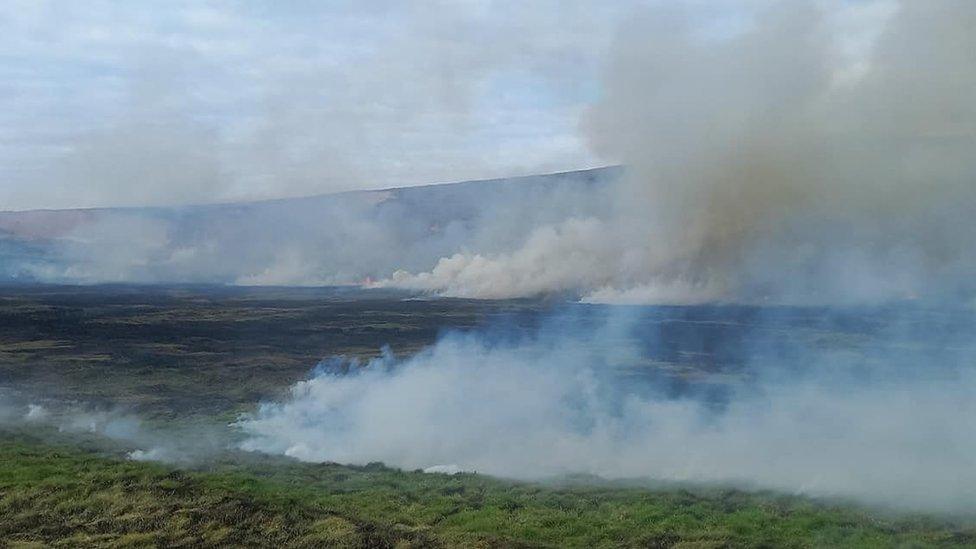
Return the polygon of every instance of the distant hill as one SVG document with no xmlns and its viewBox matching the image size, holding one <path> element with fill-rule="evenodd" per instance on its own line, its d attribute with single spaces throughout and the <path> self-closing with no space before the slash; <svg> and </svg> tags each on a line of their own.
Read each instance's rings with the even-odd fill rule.
<svg viewBox="0 0 976 549">
<path fill-rule="evenodd" d="M 8 281 L 68 282 L 198 282 L 244 284 L 316 285 L 349 283 L 388 275 L 395 269 L 421 270 L 429 268 L 437 259 L 463 249 L 491 252 L 521 239 L 534 226 L 573 215 L 591 215 L 604 205 L 595 199 L 602 185 L 619 177 L 620 168 L 611 167 L 544 175 L 320 195 L 307 197 L 199 206 L 77 209 L 0 212 L 0 279 Z"/>
</svg>

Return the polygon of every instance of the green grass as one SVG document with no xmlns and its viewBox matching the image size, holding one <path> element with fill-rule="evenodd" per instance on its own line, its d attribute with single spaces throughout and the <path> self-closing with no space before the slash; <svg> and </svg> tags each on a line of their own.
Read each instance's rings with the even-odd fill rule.
<svg viewBox="0 0 976 549">
<path fill-rule="evenodd" d="M 0 538 L 11 544 L 47 544 L 59 546 L 278 546 L 415 547 L 435 546 L 682 547 L 907 547 L 972 546 L 976 541 L 976 531 L 928 517 L 885 517 L 852 507 L 829 505 L 802 498 L 732 490 L 628 488 L 609 485 L 549 486 L 513 483 L 473 474 L 435 475 L 395 470 L 377 464 L 361 467 L 326 464 L 315 465 L 253 455 L 229 455 L 195 470 L 179 470 L 165 465 L 130 462 L 77 442 L 44 442 L 29 435 L 7 432 L 0 439 Z"/>
<path fill-rule="evenodd" d="M 50 545 L 67 547 L 216 546 L 392 546 L 402 542 L 418 546 L 430 545 L 420 532 L 396 531 L 384 525 L 365 522 L 353 516 L 344 516 L 314 501 L 306 502 L 249 475 L 179 471 L 165 466 L 114 459 L 62 445 L 50 445 L 28 437 L 6 435 L 0 443 L 0 538 L 12 546 Z"/>
</svg>

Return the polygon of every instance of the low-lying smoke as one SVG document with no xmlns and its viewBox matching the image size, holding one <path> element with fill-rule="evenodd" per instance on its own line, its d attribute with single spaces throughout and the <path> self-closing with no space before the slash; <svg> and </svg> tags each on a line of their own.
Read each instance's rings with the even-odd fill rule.
<svg viewBox="0 0 976 549">
<path fill-rule="evenodd" d="M 535 227 L 551 225 L 573 217 L 606 218 L 611 195 L 602 191 L 618 177 L 618 170 L 608 169 L 505 180 L 420 188 L 320 196 L 303 199 L 219 206 L 67 212 L 29 212 L 0 216 L 0 276 L 60 283 L 138 282 L 195 282 L 252 285 L 311 285 L 354 284 L 388 278 L 399 269 L 418 271 L 431 268 L 438 259 L 470 248 L 490 255 L 517 247 Z M 3 238 L 6 230 L 19 240 Z"/>
<path fill-rule="evenodd" d="M 18 393 L 0 392 L 0 426 L 20 428 L 27 426 L 45 428 L 72 435 L 89 435 L 110 440 L 126 451 L 125 456 L 129 459 L 140 461 L 158 461 L 184 464 L 207 459 L 230 447 L 230 437 L 225 428 L 196 426 L 160 428 L 150 425 L 139 415 L 116 408 L 100 408 L 77 403 L 35 402 L 25 401 L 26 396 Z M 41 437 L 46 435 L 40 430 Z"/>
<path fill-rule="evenodd" d="M 910 330 L 938 333 L 906 322 L 870 336 L 832 332 L 824 325 L 808 333 L 810 339 L 783 351 L 799 334 L 760 320 L 754 329 L 769 335 L 747 346 L 744 369 L 716 373 L 703 364 L 679 371 L 675 365 L 643 361 L 641 346 L 653 333 L 633 338 L 634 319 L 612 316 L 600 328 L 557 320 L 533 336 L 495 337 L 489 333 L 451 334 L 415 356 L 400 360 L 389 354 L 353 368 L 319 368 L 315 376 L 294 386 L 288 401 L 267 404 L 237 424 L 248 437 L 242 448 L 288 455 L 302 460 L 364 463 L 378 460 L 404 468 L 474 471 L 524 480 L 578 472 L 610 477 L 741 484 L 819 496 L 836 496 L 898 507 L 946 511 L 976 510 L 976 426 L 966 419 L 976 413 L 972 347 L 959 337 L 904 338 Z M 678 379 L 689 385 L 712 386 L 712 390 L 670 391 Z M 680 373 L 668 381 L 653 375 L 670 369 Z M 859 349 L 849 345 L 861 337 L 868 339 Z"/>
</svg>

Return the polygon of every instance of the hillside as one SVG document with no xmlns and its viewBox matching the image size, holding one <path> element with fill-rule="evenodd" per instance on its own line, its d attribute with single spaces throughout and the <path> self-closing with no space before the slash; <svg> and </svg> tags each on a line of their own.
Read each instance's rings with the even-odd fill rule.
<svg viewBox="0 0 976 549">
<path fill-rule="evenodd" d="M 521 240 L 531 227 L 572 215 L 587 215 L 598 211 L 591 190 L 618 177 L 619 167 L 515 178 L 344 193 L 257 202 L 158 208 L 120 208 L 0 212 L 0 280 L 66 283 L 133 282 L 142 283 L 181 282 L 274 285 L 319 285 L 352 283 L 389 276 L 395 269 L 428 269 L 439 259 L 470 245 L 487 251 Z"/>
<path fill-rule="evenodd" d="M 855 509 L 776 494 L 679 487 L 649 489 L 637 487 L 577 485 L 569 481 L 556 485 L 515 484 L 474 474 L 451 475 L 401 471 L 378 464 L 356 467 L 333 464 L 305 465 L 283 460 L 229 455 L 216 464 L 190 469 L 122 460 L 96 442 L 49 442 L 17 432 L 0 431 L 0 453 L 5 465 L 0 476 L 0 535 L 14 546 L 88 546 L 92 547 L 285 545 L 291 547 L 672 547 L 963 546 L 976 540 L 974 532 L 944 521 L 914 517 L 886 518 Z"/>
</svg>

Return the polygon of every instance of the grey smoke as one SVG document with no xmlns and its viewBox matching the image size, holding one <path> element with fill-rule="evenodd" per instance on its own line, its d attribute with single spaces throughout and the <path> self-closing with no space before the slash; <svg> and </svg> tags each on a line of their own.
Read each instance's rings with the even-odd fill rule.
<svg viewBox="0 0 976 549">
<path fill-rule="evenodd" d="M 611 194 L 599 190 L 614 183 L 618 172 L 614 169 L 449 186 L 329 195 L 293 200 L 185 208 L 115 209 L 63 212 L 28 212 L 0 215 L 0 257 L 8 256 L 1 266 L 20 278 L 54 282 L 90 283 L 105 282 L 195 282 L 278 285 L 356 284 L 390 277 L 398 269 L 423 270 L 435 264 L 438 258 L 472 248 L 493 254 L 518 246 L 534 228 L 581 215 L 605 217 L 610 210 Z M 15 237 L 4 240 L 3 230 L 9 230 Z"/>
<path fill-rule="evenodd" d="M 88 181 L 91 196 L 146 192 L 121 181 L 173 179 L 172 191 L 158 202 L 242 196 L 242 189 L 284 189 L 286 194 L 347 187 L 313 181 L 413 182 L 485 172 L 478 161 L 423 140 L 405 146 L 417 124 L 468 134 L 472 103 L 487 83 L 533 59 L 551 85 L 572 76 L 572 44 L 582 36 L 590 53 L 579 60 L 588 71 L 607 58 L 599 96 L 581 119 L 582 134 L 604 161 L 626 164 L 622 180 L 587 186 L 505 185 L 504 192 L 465 186 L 465 200 L 436 191 L 407 200 L 401 191 L 257 205 L 85 212 L 59 234 L 22 237 L 23 222 L 0 219 L 0 253 L 14 257 L 3 268 L 14 277 L 57 282 L 201 282 L 305 285 L 366 283 L 450 296 L 499 298 L 558 293 L 602 303 L 708 302 L 851 303 L 908 300 L 973 301 L 974 229 L 967 219 L 976 206 L 974 132 L 972 3 L 948 0 L 923 4 L 880 1 L 863 3 L 765 2 L 709 8 L 653 4 L 630 14 L 609 47 L 604 30 L 634 6 L 600 11 L 591 26 L 581 23 L 590 8 L 580 4 L 559 18 L 530 6 L 522 27 L 540 30 L 510 42 L 502 11 L 447 10 L 430 22 L 414 16 L 404 33 L 390 35 L 354 69 L 343 67 L 348 96 L 326 86 L 301 65 L 249 98 L 266 97 L 267 112 L 244 118 L 232 132 L 187 91 L 207 66 L 203 52 L 173 58 L 150 49 L 147 82 L 159 71 L 166 77 L 136 94 L 127 114 L 72 145 L 65 181 Z M 428 147 L 453 157 L 471 171 L 397 170 L 442 162 L 441 156 L 415 155 L 370 168 L 380 149 L 402 151 Z M 458 30 L 478 31 L 500 43 L 485 59 Z M 363 97 L 375 97 L 378 112 L 362 112 Z M 386 74 L 403 85 L 382 86 Z M 432 74 L 419 82 L 411 74 Z"/>
<path fill-rule="evenodd" d="M 776 2 L 749 25 L 727 36 L 703 36 L 681 10 L 656 9 L 633 18 L 620 32 L 604 81 L 603 98 L 587 115 L 584 126 L 597 151 L 628 166 L 626 181 L 617 191 L 617 209 L 609 220 L 573 219 L 536 230 L 520 248 L 499 254 L 462 253 L 443 258 L 429 273 L 395 275 L 391 284 L 460 296 L 513 297 L 538 293 L 540 284 L 554 290 L 575 287 L 595 301 L 698 301 L 855 302 L 923 298 L 972 299 L 975 232 L 968 219 L 976 206 L 976 109 L 971 99 L 976 89 L 976 43 L 970 30 L 976 19 L 976 4 L 962 0 L 901 3 L 886 17 L 876 38 L 854 47 L 837 18 L 844 10 L 811 2 Z"/>
<path fill-rule="evenodd" d="M 2 391 L 0 395 L 0 426 L 16 429 L 30 429 L 31 433 L 41 437 L 51 436 L 55 432 L 71 435 L 88 436 L 105 439 L 117 445 L 128 459 L 140 461 L 157 461 L 182 464 L 194 463 L 209 459 L 232 447 L 231 435 L 226 428 L 217 425 L 167 426 L 156 425 L 137 414 L 118 408 L 97 407 L 77 402 L 32 401 L 27 395 L 14 391 Z"/>
</svg>

